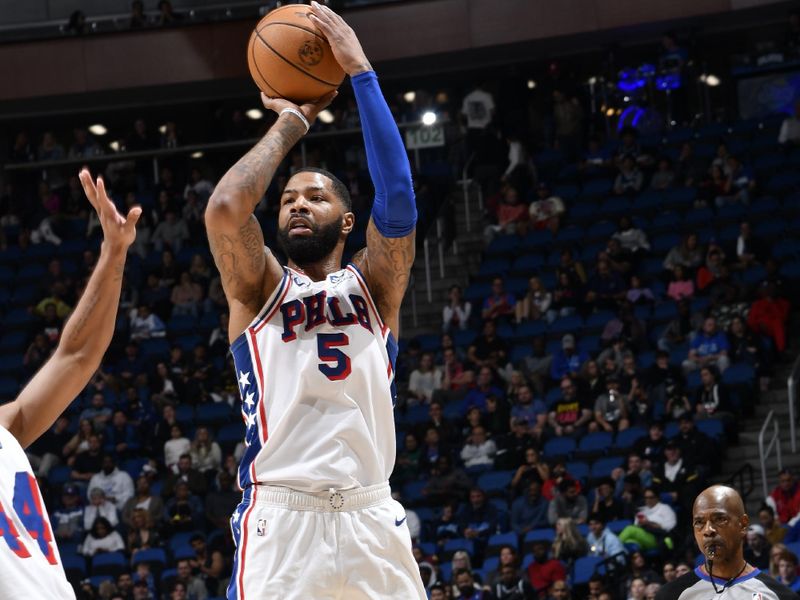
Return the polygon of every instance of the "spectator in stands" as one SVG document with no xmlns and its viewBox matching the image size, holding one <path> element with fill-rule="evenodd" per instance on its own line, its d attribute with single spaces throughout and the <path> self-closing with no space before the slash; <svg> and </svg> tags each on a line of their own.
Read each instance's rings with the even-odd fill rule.
<svg viewBox="0 0 800 600">
<path fill-rule="evenodd" d="M 411 372 L 408 385 L 408 405 L 413 406 L 419 404 L 428 404 L 431 402 L 434 392 L 442 387 L 442 372 L 434 364 L 434 358 L 433 354 L 429 352 L 424 352 L 421 357 L 419 366 Z"/>
<path fill-rule="evenodd" d="M 97 393 L 92 396 L 90 406 L 83 410 L 80 415 L 80 419 L 91 421 L 93 428 L 98 431 L 104 429 L 106 425 L 112 418 L 112 410 L 105 403 L 105 396 L 101 393 Z"/>
<path fill-rule="evenodd" d="M 493 373 L 490 367 L 485 366 L 480 369 L 477 379 L 475 387 L 469 391 L 462 402 L 463 410 L 465 414 L 471 407 L 477 407 L 481 412 L 485 412 L 486 408 L 486 400 L 488 396 L 493 396 L 499 399 L 504 398 L 503 390 L 493 384 Z"/>
<path fill-rule="evenodd" d="M 187 272 L 182 272 L 179 283 L 173 286 L 171 294 L 171 302 L 173 306 L 172 312 L 172 316 L 188 316 L 197 317 L 201 309 L 201 303 L 203 299 L 203 290 L 199 283 L 192 282 L 191 275 Z"/>
<path fill-rule="evenodd" d="M 748 527 L 746 537 L 746 542 L 744 550 L 744 557 L 747 562 L 757 568 L 764 570 L 769 569 L 770 557 L 770 545 L 765 536 L 763 528 L 757 524 L 753 524 Z"/>
<path fill-rule="evenodd" d="M 701 380 L 701 385 L 696 391 L 694 401 L 694 407 L 697 419 L 718 419 L 723 425 L 728 439 L 733 440 L 736 436 L 736 421 L 727 388 L 719 382 L 716 370 L 712 367 L 704 367 L 700 370 Z"/>
<path fill-rule="evenodd" d="M 96 488 L 101 489 L 104 493 L 109 502 L 112 502 L 120 511 L 125 504 L 134 494 L 134 488 L 131 476 L 126 472 L 121 470 L 116 466 L 114 458 L 108 454 L 104 454 L 101 460 L 101 471 L 92 476 L 88 486 L 90 492 Z"/>
<path fill-rule="evenodd" d="M 679 245 L 672 248 L 667 255 L 663 263 L 665 269 L 673 271 L 677 266 L 681 266 L 686 270 L 691 272 L 700 266 L 703 262 L 704 257 L 703 250 L 699 245 L 697 234 L 693 233 L 687 234 Z"/>
<path fill-rule="evenodd" d="M 206 600 L 208 597 L 208 591 L 201 577 L 192 574 L 190 560 L 184 559 L 177 561 L 177 572 L 176 585 L 181 585 L 185 588 L 187 600 Z"/>
<path fill-rule="evenodd" d="M 200 577 L 204 580 L 209 593 L 217 595 L 219 585 L 219 581 L 223 574 L 225 563 L 222 553 L 218 550 L 212 550 L 208 548 L 205 537 L 200 534 L 195 534 L 190 539 L 190 544 L 195 552 L 195 558 L 190 560 L 190 565 L 193 570 L 200 573 Z"/>
<path fill-rule="evenodd" d="M 558 281 L 555 289 L 553 293 L 553 298 L 552 307 L 557 316 L 568 316 L 579 310 L 583 306 L 584 288 L 582 281 L 572 279 L 565 271 L 558 274 Z"/>
<path fill-rule="evenodd" d="M 72 484 L 67 484 L 63 486 L 61 497 L 61 506 L 52 513 L 52 524 L 55 537 L 59 542 L 63 541 L 75 542 L 80 540 L 84 532 L 84 509 L 80 503 L 80 494 L 76 485 Z"/>
<path fill-rule="evenodd" d="M 568 377 L 577 377 L 581 370 L 582 365 L 589 359 L 588 352 L 576 349 L 576 343 L 574 334 L 566 334 L 562 337 L 561 344 L 561 350 L 555 353 L 551 364 L 550 375 L 553 380 L 562 380 Z"/>
<path fill-rule="evenodd" d="M 704 322 L 702 330 L 692 339 L 688 357 L 683 363 L 683 369 L 687 373 L 706 366 L 715 366 L 721 374 L 731 365 L 728 356 L 728 340 L 724 333 L 718 330 L 715 317 L 707 317 Z"/>
<path fill-rule="evenodd" d="M 635 157 L 628 155 L 623 158 L 619 167 L 619 172 L 615 180 L 613 190 L 616 195 L 627 195 L 632 196 L 638 193 L 641 189 L 644 181 L 642 171 L 638 168 Z"/>
<path fill-rule="evenodd" d="M 755 191 L 756 183 L 754 176 L 751 170 L 743 165 L 740 158 L 737 156 L 731 155 L 727 157 L 727 177 L 723 186 L 722 194 L 715 198 L 715 203 L 718 208 L 730 204 L 737 204 L 750 205 L 750 195 Z"/>
<path fill-rule="evenodd" d="M 527 490 L 530 482 L 537 482 L 541 485 L 550 478 L 550 468 L 548 464 L 540 458 L 539 453 L 534 447 L 527 447 L 524 452 L 524 462 L 516 470 L 511 482 L 511 487 L 515 496 L 521 495 L 523 491 Z"/>
<path fill-rule="evenodd" d="M 392 474 L 392 482 L 401 485 L 408 482 L 417 480 L 419 476 L 421 452 L 417 438 L 413 433 L 405 433 L 403 449 L 397 455 L 394 470 Z"/>
<path fill-rule="evenodd" d="M 701 328 L 703 321 L 703 317 L 698 313 L 692 314 L 690 302 L 685 299 L 677 301 L 677 316 L 671 321 L 667 325 L 657 343 L 660 350 L 667 353 L 677 346 L 693 339 L 696 335 L 696 331 Z"/>
<path fill-rule="evenodd" d="M 73 463 L 73 467 L 70 477 L 75 480 L 82 481 L 88 481 L 97 473 L 101 470 L 103 456 L 100 438 L 97 434 L 91 433 L 88 439 L 88 447 L 86 451 L 78 453 Z"/>
<path fill-rule="evenodd" d="M 460 456 L 465 466 L 470 469 L 478 468 L 491 469 L 494 464 L 494 459 L 497 449 L 494 441 L 487 438 L 485 428 L 481 426 L 475 426 L 461 451 Z"/>
<path fill-rule="evenodd" d="M 533 600 L 537 597 L 533 588 L 529 582 L 521 577 L 518 570 L 514 565 L 507 564 L 500 567 L 500 578 L 491 586 L 490 586 L 496 600 Z"/>
<path fill-rule="evenodd" d="M 601 138 L 597 135 L 591 135 L 588 140 L 587 148 L 578 167 L 583 172 L 589 174 L 604 174 L 607 170 L 611 163 L 611 157 L 610 152 L 603 147 Z"/>
<path fill-rule="evenodd" d="M 179 24 L 183 17 L 180 13 L 176 13 L 173 9 L 170 0 L 160 0 L 157 6 L 159 13 L 156 19 L 156 25 L 162 27 L 171 26 Z M 191 600 L 193 600 L 191 590 L 188 591 Z M 199 600 L 204 600 L 204 598 L 200 598 Z"/>
<path fill-rule="evenodd" d="M 52 428 L 47 431 L 32 445 L 28 447 L 26 453 L 38 477 L 46 477 L 53 466 L 61 464 L 66 457 L 64 451 L 72 436 L 69 430 L 70 420 L 63 416 L 58 418 Z"/>
<path fill-rule="evenodd" d="M 631 581 L 628 591 L 627 600 L 646 600 L 646 583 L 641 577 L 634 577 Z"/>
<path fill-rule="evenodd" d="M 497 208 L 496 215 L 496 224 L 487 225 L 484 231 L 484 236 L 487 244 L 493 239 L 496 234 L 501 233 L 508 235 L 518 234 L 523 235 L 527 230 L 527 225 L 529 221 L 529 211 L 528 207 L 520 198 L 519 190 L 510 185 L 504 186 L 502 201 L 501 201 Z"/>
<path fill-rule="evenodd" d="M 764 504 L 759 508 L 758 515 L 758 521 L 764 530 L 765 536 L 770 544 L 774 545 L 783 541 L 787 533 L 787 528 L 781 526 L 777 521 L 775 517 L 775 513 L 771 506 Z"/>
<path fill-rule="evenodd" d="M 642 458 L 644 468 L 651 471 L 655 470 L 664 460 L 664 448 L 667 441 L 664 436 L 664 425 L 659 421 L 654 421 L 649 426 L 647 436 L 638 439 L 633 447 L 635 453 Z"/>
<path fill-rule="evenodd" d="M 154 313 L 152 313 L 149 306 L 142 304 L 132 317 L 130 325 L 131 336 L 131 340 L 137 341 L 147 339 L 164 337 L 166 335 L 164 322 Z"/>
<path fill-rule="evenodd" d="M 105 492 L 100 487 L 90 487 L 88 495 L 89 499 L 89 503 L 84 510 L 84 517 L 83 528 L 87 531 L 91 529 L 96 519 L 100 517 L 104 518 L 109 522 L 110 526 L 115 528 L 119 523 L 119 519 L 117 507 L 107 499 Z"/>
<path fill-rule="evenodd" d="M 597 397 L 594 404 L 594 419 L 598 426 L 598 429 L 608 432 L 613 432 L 625 430 L 629 427 L 628 412 L 627 402 L 623 394 L 620 393 L 619 384 L 619 380 L 614 376 L 610 376 L 605 379 L 607 388 L 606 392 Z"/>
<path fill-rule="evenodd" d="M 800 592 L 800 578 L 797 573 L 798 563 L 798 559 L 796 555 L 789 551 L 784 551 L 779 558 L 779 574 L 778 581 L 791 589 L 795 593 Z"/>
<path fill-rule="evenodd" d="M 790 309 L 790 303 L 784 298 L 778 297 L 776 286 L 769 284 L 761 286 L 758 293 L 759 297 L 752 305 L 748 314 L 747 324 L 755 332 L 767 335 L 772 339 L 778 352 L 783 353 L 786 348 L 786 332 Z"/>
<path fill-rule="evenodd" d="M 656 171 L 652 176 L 650 184 L 651 189 L 662 191 L 669 189 L 675 184 L 676 179 L 676 175 L 672 167 L 672 163 L 668 157 L 661 157 L 658 162 Z"/>
<path fill-rule="evenodd" d="M 585 523 L 588 516 L 588 504 L 586 498 L 580 494 L 575 481 L 571 479 L 565 479 L 558 485 L 558 493 L 549 504 L 548 511 L 548 520 L 551 525 L 555 525 L 559 520 L 568 518 L 578 524 Z"/>
<path fill-rule="evenodd" d="M 128 536 L 128 550 L 132 553 L 141 549 L 156 548 L 161 546 L 162 542 L 159 532 L 154 526 L 153 522 L 150 518 L 149 514 L 145 509 L 137 508 L 132 512 L 131 524 Z"/>
<path fill-rule="evenodd" d="M 666 444 L 664 449 L 665 461 L 655 467 L 652 476 L 652 485 L 659 490 L 661 494 L 669 494 L 671 506 L 679 506 L 685 510 L 691 510 L 692 505 L 704 482 L 694 465 L 682 458 L 680 447 L 676 442 L 671 440 Z"/>
<path fill-rule="evenodd" d="M 541 438 L 547 419 L 547 409 L 544 403 L 540 400 L 534 399 L 532 390 L 529 386 L 525 385 L 520 388 L 517 399 L 511 409 L 511 416 L 522 422 L 526 425 L 527 432 L 533 435 L 537 440 Z"/>
<path fill-rule="evenodd" d="M 638 544 L 643 551 L 654 550 L 662 539 L 668 546 L 672 543 L 667 541 L 669 533 L 676 527 L 676 516 L 674 510 L 668 505 L 660 502 L 657 492 L 652 488 L 646 488 L 644 496 L 645 505 L 639 508 L 633 525 L 629 525 L 620 533 L 619 538 L 625 544 L 630 542 Z"/>
<path fill-rule="evenodd" d="M 532 479 L 528 485 L 526 494 L 514 500 L 511 510 L 511 527 L 514 532 L 521 536 L 534 529 L 545 528 L 549 526 L 548 511 L 548 502 L 541 494 L 541 482 Z"/>
<path fill-rule="evenodd" d="M 633 306 L 627 301 L 623 301 L 620 305 L 615 317 L 607 322 L 601 334 L 601 342 L 605 344 L 614 343 L 615 340 L 622 340 L 625 347 L 635 350 L 644 350 L 647 345 L 646 327 L 643 321 L 636 316 Z M 631 350 L 627 350 L 615 358 L 623 357 L 631 354 Z"/>
<path fill-rule="evenodd" d="M 456 427 L 448 420 L 443 415 L 443 408 L 442 403 L 434 400 L 428 409 L 429 419 L 421 431 L 425 432 L 431 428 L 437 431 L 439 441 L 440 439 L 445 446 L 451 446 L 458 441 L 459 434 Z"/>
<path fill-rule="evenodd" d="M 191 442 L 183 434 L 181 427 L 177 423 L 172 426 L 170 431 L 171 437 L 164 445 L 164 459 L 166 467 L 176 473 L 178 472 L 178 462 L 181 457 L 189 455 L 191 448 Z"/>
<path fill-rule="evenodd" d="M 214 488 L 205 498 L 205 517 L 214 529 L 223 529 L 229 522 L 230 516 L 233 512 L 241 499 L 241 493 L 238 488 L 235 478 L 225 470 L 221 470 L 217 475 Z"/>
<path fill-rule="evenodd" d="M 457 593 L 454 597 L 460 600 L 494 600 L 494 596 L 489 592 L 482 589 L 480 585 L 476 583 L 472 572 L 467 569 L 459 569 L 454 572 L 453 579 Z"/>
<path fill-rule="evenodd" d="M 520 323 L 526 320 L 533 320 L 546 319 L 551 322 L 556 315 L 549 313 L 552 300 L 552 295 L 543 285 L 540 278 L 536 277 L 529 278 L 529 288 L 524 297 L 515 304 L 515 322 Z"/>
<path fill-rule="evenodd" d="M 779 472 L 779 483 L 771 492 L 765 501 L 774 511 L 777 516 L 779 522 L 784 525 L 792 526 L 799 521 L 800 513 L 800 486 L 791 470 L 784 468 Z"/>
<path fill-rule="evenodd" d="M 167 502 L 165 509 L 165 516 L 168 531 L 172 533 L 183 531 L 192 531 L 202 527 L 203 507 L 202 501 L 196 496 L 191 494 L 188 483 L 180 479 L 175 485 L 174 490 L 174 497 Z"/>
<path fill-rule="evenodd" d="M 641 278 L 636 275 L 632 275 L 630 279 L 630 286 L 626 294 L 625 301 L 633 305 L 652 305 L 655 301 L 655 297 L 651 288 L 645 284 Z"/>
<path fill-rule="evenodd" d="M 753 234 L 752 227 L 748 221 L 743 221 L 740 225 L 740 233 L 736 240 L 732 254 L 737 258 L 736 268 L 745 269 L 756 264 L 763 262 L 768 255 L 768 250 L 760 239 Z"/>
<path fill-rule="evenodd" d="M 557 559 L 548 557 L 549 542 L 543 540 L 535 540 L 532 545 L 533 561 L 528 567 L 528 577 L 532 585 L 538 594 L 543 594 L 547 590 L 557 586 L 559 583 L 563 583 L 566 578 L 566 570 L 563 564 Z"/>
<path fill-rule="evenodd" d="M 624 281 L 620 275 L 612 270 L 608 260 L 600 259 L 597 263 L 597 269 L 590 279 L 587 285 L 587 292 L 585 297 L 585 301 L 588 306 L 600 310 L 615 310 L 618 301 L 624 299 L 626 291 L 626 286 Z"/>
<path fill-rule="evenodd" d="M 117 531 L 114 531 L 108 520 L 102 517 L 98 517 L 94 522 L 90 532 L 86 537 L 80 547 L 80 553 L 86 556 L 90 557 L 100 552 L 112 552 L 124 550 L 125 546 L 123 539 Z"/>
<path fill-rule="evenodd" d="M 578 157 L 583 144 L 582 138 L 583 130 L 583 110 L 577 98 L 573 96 L 569 96 L 562 90 L 553 90 L 553 116 L 555 131 L 554 148 L 561 151 L 569 162 L 573 161 Z"/>
<path fill-rule="evenodd" d="M 33 342 L 28 347 L 23 358 L 23 363 L 26 375 L 31 376 L 37 372 L 51 354 L 53 348 L 46 336 L 42 332 L 35 335 Z"/>
<path fill-rule="evenodd" d="M 422 491 L 423 496 L 432 504 L 444 504 L 450 501 L 458 501 L 466 497 L 471 487 L 471 481 L 462 469 L 453 468 L 450 458 L 445 455 L 440 455 L 436 461 L 436 468 L 431 471 L 431 476 L 426 487 Z"/>
<path fill-rule="evenodd" d="M 547 385 L 551 368 L 553 357 L 547 352 L 544 336 L 537 336 L 533 338 L 531 352 L 524 357 L 519 365 L 524 375 L 539 396 L 543 396 Z"/>
<path fill-rule="evenodd" d="M 105 449 L 113 453 L 119 458 L 123 458 L 131 455 L 131 453 L 139 448 L 138 437 L 133 427 L 129 424 L 125 412 L 121 410 L 116 410 L 113 415 L 111 425 L 106 429 L 105 444 Z"/>
<path fill-rule="evenodd" d="M 667 296 L 677 302 L 681 300 L 691 298 L 694 294 L 695 290 L 693 280 L 686 272 L 685 268 L 681 265 L 677 265 L 673 268 L 672 275 L 672 279 L 669 284 L 667 291 Z"/>
<path fill-rule="evenodd" d="M 465 538 L 473 540 L 476 544 L 476 553 L 481 554 L 489 537 L 497 531 L 499 518 L 496 507 L 487 501 L 486 494 L 481 488 L 473 487 L 469 494 L 469 501 L 458 514 L 459 528 L 460 534 Z"/>
<path fill-rule="evenodd" d="M 794 105 L 794 114 L 785 118 L 782 122 L 778 138 L 778 143 L 782 145 L 786 148 L 790 148 L 800 144 L 800 101 L 796 101 Z"/>
<path fill-rule="evenodd" d="M 536 188 L 537 199 L 530 204 L 529 210 L 529 214 L 532 227 L 536 230 L 549 230 L 554 234 L 558 232 L 563 214 L 565 213 L 565 204 L 561 198 L 552 194 L 548 185 L 544 182 L 540 182 Z"/>
<path fill-rule="evenodd" d="M 615 481 L 610 477 L 605 477 L 600 481 L 595 490 L 593 503 L 590 509 L 590 516 L 593 515 L 599 518 L 604 524 L 608 522 L 625 518 L 625 508 L 621 500 L 614 494 L 615 488 Z"/>
<path fill-rule="evenodd" d="M 615 557 L 620 562 L 624 564 L 627 551 L 617 536 L 606 527 L 606 521 L 602 515 L 598 513 L 591 513 L 588 519 L 589 533 L 586 539 L 589 547 L 588 555 L 600 557 L 604 559 Z"/>
<path fill-rule="evenodd" d="M 150 481 L 146 474 L 141 474 L 137 477 L 135 495 L 126 502 L 121 511 L 122 519 L 123 523 L 127 526 L 131 526 L 133 517 L 133 512 L 138 509 L 142 509 L 148 512 L 149 520 L 154 523 L 160 523 L 163 517 L 164 507 L 161 497 L 151 494 Z"/>
<path fill-rule="evenodd" d="M 646 252 L 650 250 L 650 245 L 646 233 L 641 229 L 635 226 L 629 216 L 622 216 L 619 221 L 617 233 L 616 231 L 611 238 L 618 240 L 624 250 L 636 255 L 641 252 Z"/>
<path fill-rule="evenodd" d="M 144 11 L 144 3 L 140 0 L 133 0 L 131 7 L 131 14 L 129 24 L 130 29 L 140 29 L 145 27 L 149 24 L 148 19 Z"/>
<path fill-rule="evenodd" d="M 718 468 L 720 463 L 719 452 L 713 441 L 695 426 L 692 413 L 687 411 L 678 418 L 679 432 L 673 439 L 680 448 L 681 456 L 689 463 L 696 466 L 703 477 L 709 472 L 715 472 Z"/>
<path fill-rule="evenodd" d="M 580 439 L 585 433 L 587 428 L 591 429 L 592 417 L 592 412 L 587 399 L 578 393 L 577 387 L 572 379 L 565 377 L 560 382 L 561 396 L 554 404 L 548 415 L 549 434 L 558 437 L 565 436 Z"/>
<path fill-rule="evenodd" d="M 566 564 L 570 565 L 577 559 L 586 555 L 589 549 L 587 542 L 578 530 L 576 521 L 569 517 L 558 518 L 555 524 L 555 537 L 553 542 L 552 551 L 553 557 L 558 559 Z"/>
<path fill-rule="evenodd" d="M 779 577 L 779 566 L 780 556 L 785 552 L 789 550 L 785 543 L 780 543 L 771 544 L 770 550 L 769 575 L 776 579 Z"/>
<path fill-rule="evenodd" d="M 627 454 L 625 469 L 620 467 L 613 470 L 610 477 L 615 481 L 615 496 L 621 497 L 623 496 L 626 477 L 636 477 L 642 489 L 650 487 L 652 480 L 652 472 L 645 466 L 641 456 L 633 450 Z"/>
<path fill-rule="evenodd" d="M 571 600 L 572 598 L 571 591 L 566 581 L 562 579 L 553 582 L 549 589 L 546 589 L 541 592 L 542 594 L 547 593 L 547 597 L 546 600 Z"/>
<path fill-rule="evenodd" d="M 516 303 L 515 297 L 511 294 L 504 291 L 503 281 L 501 277 L 496 277 L 492 283 L 492 289 L 491 293 L 484 301 L 482 309 L 482 317 L 485 321 L 489 321 L 503 317 L 510 317 L 514 312 L 514 307 Z"/>
<path fill-rule="evenodd" d="M 174 472 L 168 474 L 164 482 L 163 497 L 171 497 L 178 482 L 183 482 L 187 484 L 191 493 L 200 496 L 205 494 L 207 487 L 207 483 L 206 479 L 200 471 L 193 466 L 192 456 L 189 452 L 180 455 Z"/>
<path fill-rule="evenodd" d="M 471 303 L 463 300 L 461 286 L 455 285 L 449 289 L 449 303 L 443 307 L 443 331 L 451 334 L 459 330 L 465 330 L 469 327 L 469 323 L 471 315 Z"/>
<path fill-rule="evenodd" d="M 194 442 L 193 440 L 190 451 L 191 459 L 191 464 L 201 473 L 205 474 L 219 470 L 222 462 L 222 453 L 219 445 L 214 441 L 208 428 L 201 426 L 196 429 Z"/>
</svg>

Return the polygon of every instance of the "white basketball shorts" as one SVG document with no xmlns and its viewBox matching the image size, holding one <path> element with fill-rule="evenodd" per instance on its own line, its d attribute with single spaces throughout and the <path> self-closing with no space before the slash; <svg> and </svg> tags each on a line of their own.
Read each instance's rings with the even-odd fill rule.
<svg viewBox="0 0 800 600">
<path fill-rule="evenodd" d="M 233 572 L 227 593 L 228 600 L 425 600 L 426 596 L 417 565 L 412 553 L 411 540 L 403 506 L 391 497 L 388 483 L 364 488 L 311 494 L 298 492 L 285 487 L 256 485 L 246 489 L 243 500 L 232 516 L 231 525 L 236 548 Z"/>
</svg>

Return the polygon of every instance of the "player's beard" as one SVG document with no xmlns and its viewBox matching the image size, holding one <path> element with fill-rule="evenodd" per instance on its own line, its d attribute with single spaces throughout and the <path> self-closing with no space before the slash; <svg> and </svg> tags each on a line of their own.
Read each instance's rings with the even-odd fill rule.
<svg viewBox="0 0 800 600">
<path fill-rule="evenodd" d="M 319 262 L 332 253 L 340 239 L 343 215 L 340 215 L 335 221 L 326 225 L 311 225 L 312 235 L 304 235 L 290 236 L 288 227 L 278 230 L 277 237 L 280 246 L 291 261 L 300 266 L 309 265 Z"/>
</svg>

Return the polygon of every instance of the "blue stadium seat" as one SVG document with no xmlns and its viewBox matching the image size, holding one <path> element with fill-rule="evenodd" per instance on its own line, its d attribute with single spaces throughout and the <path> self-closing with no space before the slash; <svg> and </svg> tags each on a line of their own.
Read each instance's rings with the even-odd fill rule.
<svg viewBox="0 0 800 600">
<path fill-rule="evenodd" d="M 91 562 L 92 564 L 91 570 L 94 575 L 109 575 L 116 577 L 125 571 L 127 566 L 127 562 L 122 552 L 104 552 L 93 555 Z"/>
<path fill-rule="evenodd" d="M 613 442 L 613 434 L 606 432 L 589 433 L 582 437 L 578 444 L 575 456 L 581 458 L 586 458 L 600 456 L 606 453 L 606 450 L 610 448 Z"/>
<path fill-rule="evenodd" d="M 566 467 L 567 473 L 577 480 L 584 482 L 589 478 L 590 470 L 588 463 L 581 461 L 572 461 L 566 463 Z"/>
<path fill-rule="evenodd" d="M 718 440 L 722 438 L 724 434 L 724 430 L 722 422 L 717 419 L 699 419 L 694 423 L 699 431 L 714 439 Z"/>
<path fill-rule="evenodd" d="M 188 423 L 194 419 L 194 409 L 191 405 L 183 404 L 179 404 L 175 407 L 176 419 L 179 423 L 184 424 Z"/>
<path fill-rule="evenodd" d="M 484 260 L 479 268 L 477 276 L 486 279 L 491 279 L 499 276 L 504 277 L 511 267 L 511 263 L 509 260 L 501 258 Z"/>
<path fill-rule="evenodd" d="M 737 385 L 748 385 L 752 386 L 756 380 L 756 373 L 754 369 L 751 365 L 743 363 L 735 363 L 728 368 L 722 375 L 722 381 L 724 384 L 732 386 Z"/>
<path fill-rule="evenodd" d="M 552 233 L 548 230 L 536 230 L 528 233 L 522 240 L 522 246 L 526 251 L 539 250 L 549 247 L 553 241 Z"/>
<path fill-rule="evenodd" d="M 583 328 L 584 324 L 583 319 L 580 315 L 572 315 L 558 318 L 548 325 L 548 333 L 554 335 L 562 335 L 568 333 L 573 333 L 573 334 Z"/>
<path fill-rule="evenodd" d="M 587 198 L 596 198 L 603 197 L 610 193 L 613 187 L 613 179 L 595 179 L 584 184 L 582 191 L 581 196 Z"/>
<path fill-rule="evenodd" d="M 499 556 L 488 556 L 484 561 L 482 569 L 488 573 L 495 571 L 499 568 Z M 500 534 L 503 535 L 509 535 L 507 534 Z"/>
<path fill-rule="evenodd" d="M 552 542 L 555 537 L 555 532 L 553 528 L 542 528 L 538 529 L 534 529 L 528 532 L 524 537 L 523 542 L 526 548 L 535 541 L 543 541 Z"/>
<path fill-rule="evenodd" d="M 562 437 L 555 437 L 546 441 L 543 448 L 543 455 L 548 458 L 553 458 L 560 457 L 565 458 L 571 456 L 576 449 L 576 443 L 572 438 Z"/>
<path fill-rule="evenodd" d="M 229 422 L 233 413 L 231 407 L 226 403 L 211 402 L 197 405 L 195 413 L 195 420 L 198 425 L 212 425 L 217 427 Z"/>
<path fill-rule="evenodd" d="M 571 225 L 558 232 L 555 241 L 560 244 L 570 244 L 581 241 L 585 234 L 584 229 L 577 225 Z"/>
<path fill-rule="evenodd" d="M 491 471 L 480 475 L 477 482 L 478 487 L 482 489 L 489 495 L 494 495 L 503 494 L 507 492 L 515 471 Z"/>
<path fill-rule="evenodd" d="M 166 564 L 167 560 L 165 551 L 161 548 L 152 548 L 148 549 L 143 549 L 134 552 L 131 559 L 131 564 L 134 568 L 141 563 L 147 563 L 153 571 L 160 573 Z"/>
<path fill-rule="evenodd" d="M 613 311 L 598 311 L 588 316 L 583 326 L 588 329 L 595 329 L 599 330 L 604 328 L 608 322 L 614 319 L 615 315 Z"/>
<path fill-rule="evenodd" d="M 590 556 L 577 558 L 573 566 L 572 575 L 572 586 L 586 585 L 599 567 L 603 560 L 602 557 Z"/>
<path fill-rule="evenodd" d="M 440 346 L 441 342 L 441 337 L 437 334 L 424 334 L 416 337 L 417 341 L 419 342 L 421 351 L 426 352 L 433 352 L 437 350 Z"/>
<path fill-rule="evenodd" d="M 218 430 L 216 437 L 216 441 L 222 446 L 227 446 L 232 447 L 244 439 L 245 429 L 243 422 L 236 422 L 225 425 Z"/>
<path fill-rule="evenodd" d="M 610 221 L 599 221 L 591 225 L 587 230 L 586 235 L 587 239 L 607 239 L 615 232 L 617 228 L 616 224 Z"/>
<path fill-rule="evenodd" d="M 89 576 L 88 580 L 92 587 L 96 589 L 103 583 L 107 581 L 113 582 L 115 578 L 111 575 L 94 575 L 90 577 Z"/>
<path fill-rule="evenodd" d="M 483 302 L 491 293 L 491 283 L 486 282 L 484 283 L 473 283 L 466 288 L 464 292 L 464 299 L 473 303 L 477 303 L 477 308 L 480 308 Z"/>
<path fill-rule="evenodd" d="M 453 538 L 445 541 L 442 550 L 442 559 L 449 561 L 454 553 L 461 550 L 466 551 L 470 557 L 474 557 L 475 553 L 474 544 L 472 540 L 464 538 Z"/>
<path fill-rule="evenodd" d="M 65 553 L 63 549 L 63 543 L 59 541 L 59 548 L 61 559 L 67 578 L 72 581 L 79 581 L 86 577 L 86 559 L 81 555 L 69 553 Z"/>
<path fill-rule="evenodd" d="M 488 553 L 493 553 L 493 550 L 498 550 L 503 546 L 510 546 L 516 550 L 518 550 L 519 545 L 517 533 L 499 533 L 491 536 L 487 542 L 487 549 Z M 486 566 L 485 562 L 483 566 Z"/>
<path fill-rule="evenodd" d="M 126 472 L 135 480 L 139 475 L 141 473 L 144 466 L 149 461 L 145 458 L 136 457 L 130 458 L 125 461 L 122 466 L 123 470 Z"/>
<path fill-rule="evenodd" d="M 486 256 L 496 256 L 509 255 L 519 250 L 520 242 L 519 238 L 517 236 L 509 235 L 497 235 L 492 241 L 485 250 Z"/>
<path fill-rule="evenodd" d="M 611 472 L 616 468 L 623 466 L 623 457 L 605 457 L 597 460 L 592 464 L 590 472 L 590 479 L 599 479 L 610 476 Z"/>
<path fill-rule="evenodd" d="M 531 340 L 535 337 L 546 334 L 547 329 L 547 325 L 545 321 L 541 320 L 527 320 L 529 321 L 524 321 L 516 327 L 513 338 L 515 341 L 524 340 Z"/>
<path fill-rule="evenodd" d="M 422 498 L 422 490 L 427 486 L 427 481 L 414 481 L 404 485 L 402 491 L 402 497 L 405 502 L 412 502 Z"/>
<path fill-rule="evenodd" d="M 530 253 L 519 257 L 513 263 L 510 270 L 514 275 L 532 275 L 538 271 L 543 266 L 545 261 L 541 254 Z"/>
<path fill-rule="evenodd" d="M 478 335 L 478 332 L 471 330 L 457 330 L 453 335 L 453 340 L 454 344 L 458 347 L 467 347 L 472 344 Z"/>
<path fill-rule="evenodd" d="M 618 520 L 609 521 L 606 526 L 611 532 L 617 535 L 626 527 L 632 524 L 630 519 L 620 519 Z"/>
<path fill-rule="evenodd" d="M 644 427 L 635 426 L 619 432 L 616 434 L 615 445 L 617 448 L 624 449 L 631 448 L 637 440 L 647 436 L 647 432 Z"/>
</svg>

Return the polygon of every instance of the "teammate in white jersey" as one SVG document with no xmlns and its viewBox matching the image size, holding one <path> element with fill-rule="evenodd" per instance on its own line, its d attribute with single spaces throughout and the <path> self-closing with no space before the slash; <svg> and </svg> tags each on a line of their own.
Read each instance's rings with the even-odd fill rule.
<svg viewBox="0 0 800 600">
<path fill-rule="evenodd" d="M 111 340 L 114 329 L 127 250 L 135 238 L 135 225 L 141 213 L 140 207 L 133 208 L 124 219 L 108 197 L 101 179 L 94 183 L 88 171 L 82 170 L 79 176 L 87 197 L 99 216 L 104 236 L 98 261 L 81 298 L 66 324 L 55 352 L 14 400 L 0 406 L 0 600 L 25 598 L 55 600 L 75 598 L 74 592 L 67 580 L 52 534 L 49 518 L 30 464 L 23 450 L 48 429 L 86 385 L 97 368 Z"/>
<path fill-rule="evenodd" d="M 329 40 L 335 57 L 351 78 L 359 109 L 370 173 L 377 192 L 367 230 L 367 245 L 344 269 L 341 264 L 345 242 L 355 223 L 347 188 L 331 174 L 319 169 L 303 169 L 292 176 L 281 196 L 277 238 L 290 262 L 283 268 L 264 245 L 263 233 L 253 214 L 280 163 L 335 94 L 298 107 L 285 99 L 262 97 L 265 107 L 278 113 L 278 119 L 263 139 L 224 175 L 208 204 L 206 223 L 210 244 L 230 306 L 230 336 L 246 425 L 246 448 L 238 474 L 244 498 L 230 521 L 237 548 L 228 599 L 425 599 L 402 506 L 391 498 L 388 482 L 395 461 L 395 435 L 393 418 L 394 374 L 400 306 L 414 258 L 416 209 L 407 154 L 374 73 L 352 29 L 332 11 L 313 2 L 311 18 Z"/>
</svg>

